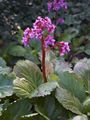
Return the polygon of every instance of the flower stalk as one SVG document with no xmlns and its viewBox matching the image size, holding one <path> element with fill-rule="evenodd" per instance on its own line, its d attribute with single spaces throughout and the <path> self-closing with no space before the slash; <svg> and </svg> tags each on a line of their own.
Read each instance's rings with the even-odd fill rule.
<svg viewBox="0 0 90 120">
<path fill-rule="evenodd" d="M 42 50 L 42 71 L 44 82 L 47 82 L 46 74 L 45 65 L 45 43 L 43 38 L 43 36 L 41 40 Z"/>
</svg>

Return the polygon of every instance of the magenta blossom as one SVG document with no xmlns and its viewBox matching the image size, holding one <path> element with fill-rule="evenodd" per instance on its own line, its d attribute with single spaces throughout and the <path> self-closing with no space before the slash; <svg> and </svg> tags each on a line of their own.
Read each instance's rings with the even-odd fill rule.
<svg viewBox="0 0 90 120">
<path fill-rule="evenodd" d="M 58 24 L 64 24 L 64 19 L 62 18 L 58 18 L 56 22 Z"/>
<path fill-rule="evenodd" d="M 67 2 L 64 1 L 66 0 L 52 0 L 52 2 L 49 2 L 47 3 L 48 7 L 48 12 L 50 12 L 52 10 L 58 11 L 58 10 L 62 9 L 62 8 L 66 10 L 67 8 Z"/>
<path fill-rule="evenodd" d="M 48 35 L 45 39 L 45 46 L 48 47 L 49 45 L 54 46 L 55 42 L 55 38 L 54 40 L 53 36 Z"/>
<path fill-rule="evenodd" d="M 49 33 L 53 33 L 56 27 L 53 23 L 52 25 L 51 19 L 47 17 L 43 18 L 42 17 L 38 17 L 34 24 L 33 25 L 34 29 L 41 29 L 42 31 L 43 32 L 47 30 Z"/>
<path fill-rule="evenodd" d="M 53 6 L 52 2 L 48 2 L 47 4 L 48 8 L 48 12 L 50 12 L 52 10 L 52 6 Z"/>
<path fill-rule="evenodd" d="M 42 41 L 44 40 L 44 45 L 47 49 L 48 46 L 52 46 L 52 48 L 55 48 L 56 46 L 60 46 L 60 55 L 62 56 L 70 51 L 69 45 L 68 42 L 63 42 L 65 41 L 60 42 L 56 42 L 53 36 L 52 37 L 52 33 L 54 33 L 56 27 L 53 23 L 52 25 L 51 19 L 47 17 L 43 18 L 42 17 L 38 17 L 34 24 L 33 23 L 33 28 L 29 29 L 31 28 L 27 28 L 24 32 L 24 35 L 22 40 L 22 44 L 23 42 L 24 46 L 28 46 L 31 38 L 32 40 L 33 38 L 38 39 Z M 61 20 L 62 22 L 62 19 L 59 19 L 59 21 Z"/>
<path fill-rule="evenodd" d="M 59 41 L 60 47 L 60 56 L 64 56 L 66 54 L 70 51 L 69 43 L 67 42 L 61 41 L 60 43 Z"/>
<path fill-rule="evenodd" d="M 22 40 L 22 42 L 26 47 L 29 43 L 29 38 L 30 38 L 29 34 L 31 30 L 29 29 L 31 28 L 27 28 L 24 32 L 24 36 Z"/>
<path fill-rule="evenodd" d="M 40 40 L 44 37 L 46 37 L 45 43 L 46 42 L 45 44 L 47 48 L 47 45 L 53 45 L 53 41 L 54 41 L 53 37 L 51 36 L 52 32 L 53 34 L 56 28 L 57 27 L 53 24 L 52 23 L 51 19 L 47 17 L 43 18 L 39 16 L 35 22 L 34 21 L 33 28 L 32 29 L 28 28 L 24 31 L 24 34 L 22 42 L 26 47 L 29 43 L 30 39 L 35 38 Z"/>
</svg>

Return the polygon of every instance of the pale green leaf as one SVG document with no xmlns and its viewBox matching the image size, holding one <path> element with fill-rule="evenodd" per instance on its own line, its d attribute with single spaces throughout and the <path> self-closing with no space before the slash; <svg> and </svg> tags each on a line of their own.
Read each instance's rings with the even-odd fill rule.
<svg viewBox="0 0 90 120">
<path fill-rule="evenodd" d="M 60 87 L 56 89 L 56 94 L 55 95 L 57 99 L 63 106 L 64 107 L 68 110 L 69 110 L 74 113 L 77 114 L 81 114 L 81 110 L 82 110 L 80 101 L 74 96 L 69 92 L 66 90 Z"/>
<path fill-rule="evenodd" d="M 84 83 L 82 79 L 77 75 L 74 73 L 64 72 L 59 74 L 60 80 L 58 81 L 61 86 L 69 91 L 75 96 L 82 102 L 85 98 L 86 97 Z"/>
<path fill-rule="evenodd" d="M 88 120 L 87 116 L 83 114 L 84 115 L 79 115 L 74 117 L 72 120 Z"/>
<path fill-rule="evenodd" d="M 84 80 L 85 86 L 88 93 L 90 94 L 90 70 L 85 70 L 87 71 L 83 71 L 85 72 L 81 75 L 83 80 Z"/>
<path fill-rule="evenodd" d="M 31 95 L 33 91 L 37 88 L 39 88 L 37 87 L 43 83 L 41 71 L 40 70 L 37 66 L 37 65 L 30 61 L 26 60 L 27 61 L 21 61 L 17 62 L 16 66 L 14 67 L 14 71 L 18 77 L 15 79 L 13 85 L 14 83 L 14 91 L 15 91 L 17 95 L 24 97 L 28 97 L 31 98 Z"/>
<path fill-rule="evenodd" d="M 72 71 L 71 66 L 68 62 L 57 60 L 56 60 L 54 64 L 55 64 L 55 71 L 57 74 L 67 71 Z"/>
<path fill-rule="evenodd" d="M 83 103 L 83 108 L 84 112 L 90 112 L 90 97 L 86 99 Z"/>
<path fill-rule="evenodd" d="M 0 74 L 0 98 L 3 98 L 7 96 L 11 96 L 13 93 L 13 81 L 14 77 L 13 79 L 12 77 L 8 75 L 4 75 Z"/>
<path fill-rule="evenodd" d="M 76 65 L 74 67 L 74 71 L 76 74 L 83 75 L 83 74 L 86 70 L 90 70 L 90 59 L 85 58 L 76 63 Z"/>
<path fill-rule="evenodd" d="M 43 96 L 43 97 L 47 95 L 50 95 L 53 90 L 54 90 L 59 86 L 58 83 L 53 81 L 54 82 L 49 82 L 42 84 L 33 92 L 31 96 L 34 97 L 38 97 Z"/>
<path fill-rule="evenodd" d="M 2 67 L 6 67 L 6 63 L 4 59 L 1 57 L 0 58 L 0 66 Z"/>
<path fill-rule="evenodd" d="M 15 72 L 17 77 L 24 78 L 32 84 L 34 84 L 35 87 L 39 86 L 42 82 L 43 83 L 41 70 L 39 68 L 36 64 L 28 60 L 23 61 L 25 60 L 21 60 L 17 62 L 14 68 L 14 72 Z"/>
<path fill-rule="evenodd" d="M 0 74 L 7 74 L 12 70 L 10 68 L 6 66 L 6 63 L 3 58 L 0 57 Z"/>
</svg>

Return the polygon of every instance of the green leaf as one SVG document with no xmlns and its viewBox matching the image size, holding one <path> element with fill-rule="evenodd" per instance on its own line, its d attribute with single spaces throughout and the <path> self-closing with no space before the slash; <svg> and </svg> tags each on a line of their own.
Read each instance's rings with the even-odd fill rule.
<svg viewBox="0 0 90 120">
<path fill-rule="evenodd" d="M 63 106 L 65 108 L 68 110 L 70 110 L 72 112 L 76 114 L 81 114 L 81 110 L 82 110 L 80 101 L 74 96 L 69 92 L 66 90 L 60 87 L 56 89 L 56 95 L 55 93 L 56 98 Z"/>
<path fill-rule="evenodd" d="M 35 39 L 30 41 L 30 46 L 36 50 L 39 51 L 41 50 L 41 42 L 38 40 Z"/>
<path fill-rule="evenodd" d="M 26 52 L 25 48 L 21 47 L 23 46 L 15 45 L 13 45 L 9 47 L 8 52 L 10 55 L 20 57 L 24 57 Z"/>
<path fill-rule="evenodd" d="M 78 61 L 74 67 L 74 71 L 76 74 L 83 75 L 83 74 L 86 70 L 90 70 L 90 59 L 85 58 L 80 60 L 79 59 L 79 63 Z"/>
<path fill-rule="evenodd" d="M 46 120 L 46 119 L 37 113 L 33 113 L 33 114 L 22 116 L 20 120 Z"/>
<path fill-rule="evenodd" d="M 86 70 L 82 75 L 82 79 L 84 80 L 85 86 L 86 89 L 89 94 L 90 94 L 90 70 Z"/>
<path fill-rule="evenodd" d="M 7 74 L 12 70 L 8 67 L 4 67 L 6 68 L 3 67 L 0 67 L 0 74 Z"/>
<path fill-rule="evenodd" d="M 57 82 L 48 82 L 43 84 L 42 84 L 32 93 L 31 97 L 38 97 L 43 96 L 43 97 L 47 95 L 50 95 L 52 91 L 56 89 L 56 87 L 58 87 L 59 86 Z"/>
<path fill-rule="evenodd" d="M 85 98 L 86 97 L 84 84 L 83 80 L 77 75 L 74 73 L 64 72 L 59 74 L 60 80 L 58 81 L 61 86 L 66 89 L 70 92 L 75 96 L 82 102 Z"/>
<path fill-rule="evenodd" d="M 43 83 L 42 79 L 42 75 L 40 70 L 37 65 L 30 61 L 26 60 L 25 61 L 21 61 L 17 62 L 16 66 L 14 67 L 14 71 L 18 77 L 17 77 L 15 81 L 14 79 L 14 89 L 17 95 L 25 97 L 27 97 L 31 98 L 31 93 L 37 88 L 38 88 L 39 85 Z"/>
<path fill-rule="evenodd" d="M 14 72 L 16 73 L 17 77 L 24 78 L 30 82 L 35 84 L 36 88 L 37 87 L 42 83 L 43 83 L 42 79 L 42 75 L 41 71 L 38 66 L 34 63 L 28 60 L 23 61 L 25 60 L 22 60 L 18 61 L 14 67 Z"/>
<path fill-rule="evenodd" d="M 22 44 L 23 31 L 21 28 L 19 28 L 18 33 L 16 36 L 19 43 Z"/>
<path fill-rule="evenodd" d="M 55 98 L 53 95 L 49 95 L 51 96 L 47 96 L 43 98 L 38 98 L 36 101 L 35 106 L 35 110 L 42 116 L 47 120 L 59 120 L 57 119 L 62 120 L 64 120 L 67 115 L 66 111 L 59 103 Z"/>
<path fill-rule="evenodd" d="M 79 115 L 74 117 L 72 120 L 88 120 L 87 116 L 83 114 L 84 115 Z"/>
<path fill-rule="evenodd" d="M 90 44 L 88 44 L 85 49 L 85 53 L 88 55 L 90 55 Z"/>
<path fill-rule="evenodd" d="M 68 62 L 57 60 L 55 62 L 55 71 L 59 76 L 59 72 L 60 73 L 67 71 L 72 71 L 71 66 Z"/>
<path fill-rule="evenodd" d="M 6 63 L 3 58 L 0 57 L 0 74 L 7 74 L 12 70 L 10 68 L 6 66 Z"/>
<path fill-rule="evenodd" d="M 65 29 L 65 33 L 67 34 L 67 39 L 70 40 L 74 38 L 79 34 L 79 30 L 75 28 L 70 27 L 70 29 L 69 27 L 66 31 Z"/>
<path fill-rule="evenodd" d="M 3 108 L 3 104 L 0 104 L 0 116 L 1 116 Z"/>
<path fill-rule="evenodd" d="M 20 99 L 22 100 L 18 100 L 12 103 L 8 106 L 6 110 L 3 111 L 1 117 L 0 115 L 0 120 L 19 120 L 21 116 L 24 116 L 26 114 L 30 114 L 31 113 L 31 109 L 32 105 L 31 105 L 29 100 L 27 99 Z"/>
<path fill-rule="evenodd" d="M 12 87 L 13 83 L 13 80 L 14 78 L 8 75 L 4 75 L 0 74 L 0 98 L 3 98 L 7 96 L 11 96 L 13 93 L 13 85 Z"/>
<path fill-rule="evenodd" d="M 1 57 L 0 58 L 0 66 L 2 67 L 6 67 L 6 63 L 4 59 Z"/>
<path fill-rule="evenodd" d="M 84 112 L 90 112 L 90 97 L 86 99 L 83 103 L 83 108 Z"/>
</svg>

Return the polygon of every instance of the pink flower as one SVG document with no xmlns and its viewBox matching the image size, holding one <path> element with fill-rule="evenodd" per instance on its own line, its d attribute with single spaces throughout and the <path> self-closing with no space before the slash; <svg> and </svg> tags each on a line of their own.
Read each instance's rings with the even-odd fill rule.
<svg viewBox="0 0 90 120">
<path fill-rule="evenodd" d="M 22 43 L 25 45 L 23 46 L 28 46 L 29 44 L 29 38 L 27 36 L 22 38 Z"/>
<path fill-rule="evenodd" d="M 33 33 L 34 38 L 39 39 L 41 39 L 43 35 L 42 30 L 43 29 L 33 29 L 32 35 Z"/>
<path fill-rule="evenodd" d="M 63 42 L 59 42 L 60 46 L 60 56 L 62 56 L 66 54 L 70 51 L 69 43 L 67 42 L 61 41 Z"/>
<path fill-rule="evenodd" d="M 48 47 L 49 45 L 54 46 L 55 42 L 55 38 L 54 40 L 53 36 L 48 35 L 45 39 L 45 47 Z"/>
<path fill-rule="evenodd" d="M 62 8 L 66 10 L 67 8 L 67 2 L 64 1 L 66 0 L 52 0 L 52 2 L 48 2 L 48 4 L 47 2 L 48 8 L 49 13 L 51 10 L 59 11 L 58 10 L 62 9 Z"/>
<path fill-rule="evenodd" d="M 28 35 L 29 31 L 30 33 L 30 28 L 29 27 L 25 29 L 24 34 L 25 36 Z"/>
<path fill-rule="evenodd" d="M 57 18 L 57 24 L 63 24 L 64 23 L 64 19 L 63 18 L 59 18 L 58 20 Z"/>
<path fill-rule="evenodd" d="M 41 40 L 47 30 L 47 35 L 51 34 L 55 31 L 56 27 L 53 23 L 52 25 L 52 22 L 50 18 L 48 17 L 43 18 L 39 16 L 35 22 L 34 21 L 33 28 L 32 29 L 28 28 L 24 31 L 24 34 L 22 42 L 26 47 L 29 43 L 29 39 L 35 38 Z"/>
<path fill-rule="evenodd" d="M 48 2 L 47 4 L 48 8 L 48 11 L 49 13 L 52 9 L 52 2 Z"/>
</svg>

